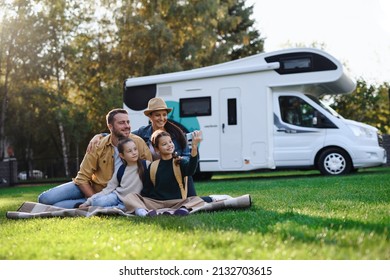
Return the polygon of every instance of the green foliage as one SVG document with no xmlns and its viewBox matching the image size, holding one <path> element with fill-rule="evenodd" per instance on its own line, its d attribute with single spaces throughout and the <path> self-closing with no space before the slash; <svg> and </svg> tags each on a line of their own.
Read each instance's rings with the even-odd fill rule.
<svg viewBox="0 0 390 280">
<path fill-rule="evenodd" d="M 2 105 L 0 124 L 0 159 L 5 140 L 13 145 L 18 159 L 41 157 L 46 152 L 48 157 L 58 156 L 64 159 L 72 154 L 72 147 L 80 147 L 84 150 L 92 134 L 107 130 L 104 118 L 105 114 L 114 107 L 123 107 L 122 92 L 123 81 L 129 77 L 184 70 L 230 60 L 263 51 L 263 41 L 250 18 L 253 9 L 245 7 L 243 0 L 162 1 L 130 0 L 115 1 L 17 0 L 0 2 L 1 15 L 0 24 L 0 98 Z M 16 124 L 24 129 L 15 129 Z"/>
<path fill-rule="evenodd" d="M 335 260 L 382 260 L 390 258 L 389 228 L 390 222 L 390 171 L 387 167 L 362 170 L 351 176 L 326 177 L 310 172 L 280 172 L 227 174 L 206 182 L 196 184 L 198 195 L 217 194 L 229 194 L 235 196 L 251 194 L 253 205 L 249 210 L 230 210 L 208 213 L 199 213 L 184 217 L 165 217 L 161 216 L 153 218 L 102 216 L 87 218 L 48 218 L 24 220 L 6 220 L 5 215 L 6 211 L 14 211 L 25 201 L 34 201 L 39 193 L 52 186 L 24 186 L 0 189 L 0 259 L 11 260 L 30 259 L 133 260 L 230 260 L 245 259 L 249 260 L 268 259 L 306 260 L 310 259 Z"/>
<path fill-rule="evenodd" d="M 116 22 L 119 29 L 119 43 L 116 49 L 122 62 L 129 71 L 130 76 L 142 76 L 191 69 L 239 58 L 263 51 L 263 41 L 258 31 L 253 28 L 254 21 L 250 19 L 253 9 L 244 6 L 245 1 L 239 0 L 211 1 L 207 0 L 173 1 L 147 1 L 133 1 L 133 5 L 128 5 L 128 1 L 123 1 L 117 11 Z"/>
<path fill-rule="evenodd" d="M 346 118 L 369 124 L 379 129 L 382 133 L 389 134 L 390 132 L 390 97 L 389 92 L 390 88 L 389 84 L 385 83 L 379 86 L 373 85 L 369 85 L 363 80 L 358 80 L 356 90 L 349 95 L 340 95 L 334 97 L 334 102 L 332 106 L 336 111 Z"/>
</svg>

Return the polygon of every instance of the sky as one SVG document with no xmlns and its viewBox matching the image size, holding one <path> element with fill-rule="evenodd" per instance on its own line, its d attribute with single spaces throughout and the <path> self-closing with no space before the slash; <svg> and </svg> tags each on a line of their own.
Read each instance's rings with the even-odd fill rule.
<svg viewBox="0 0 390 280">
<path fill-rule="evenodd" d="M 264 49 L 267 52 L 278 50 L 299 45 L 309 46 L 315 43 L 319 46 L 324 45 L 323 49 L 346 65 L 346 70 L 354 79 L 363 78 L 367 83 L 381 84 L 385 82 L 390 82 L 390 0 L 384 0 L 254 0 L 246 0 L 247 5 L 254 4 L 254 10 L 253 17 L 256 21 L 256 26 L 265 40 Z"/>
</svg>

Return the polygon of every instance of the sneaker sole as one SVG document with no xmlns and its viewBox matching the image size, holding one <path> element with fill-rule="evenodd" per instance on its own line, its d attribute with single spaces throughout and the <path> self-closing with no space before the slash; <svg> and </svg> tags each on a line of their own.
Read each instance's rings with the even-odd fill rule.
<svg viewBox="0 0 390 280">
<path fill-rule="evenodd" d="M 148 217 L 154 217 L 158 215 L 156 210 L 150 210 L 147 214 Z"/>
<path fill-rule="evenodd" d="M 190 213 L 189 212 L 188 210 L 179 208 L 180 209 L 178 209 L 174 211 L 173 215 L 178 216 L 186 216 Z"/>
</svg>

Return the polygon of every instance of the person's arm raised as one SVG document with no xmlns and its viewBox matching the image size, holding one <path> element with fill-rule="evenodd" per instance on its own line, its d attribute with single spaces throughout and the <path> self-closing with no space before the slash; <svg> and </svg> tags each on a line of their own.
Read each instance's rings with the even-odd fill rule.
<svg viewBox="0 0 390 280">
<path fill-rule="evenodd" d="M 192 143 L 191 156 L 193 157 L 197 156 L 198 152 L 198 148 L 199 144 L 203 139 L 202 138 L 202 131 L 193 131 L 192 134 Z"/>
</svg>

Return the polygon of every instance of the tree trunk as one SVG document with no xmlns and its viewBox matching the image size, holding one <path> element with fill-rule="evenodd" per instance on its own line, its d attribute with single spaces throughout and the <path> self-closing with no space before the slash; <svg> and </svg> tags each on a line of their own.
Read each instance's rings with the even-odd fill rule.
<svg viewBox="0 0 390 280">
<path fill-rule="evenodd" d="M 58 121 L 58 126 L 60 134 L 61 143 L 62 149 L 63 158 L 65 174 L 66 177 L 69 177 L 69 171 L 68 160 L 69 162 L 68 156 L 66 140 L 65 135 L 63 124 L 60 117 L 59 123 Z"/>
<path fill-rule="evenodd" d="M 0 125 L 0 160 L 1 162 L 4 158 L 5 150 L 5 128 L 4 130 L 5 124 L 5 120 L 7 105 L 7 87 L 5 84 L 4 89 L 4 93 L 1 106 Z"/>
<path fill-rule="evenodd" d="M 5 124 L 6 114 L 8 102 L 8 91 L 9 75 L 11 67 L 11 53 L 12 51 L 10 47 L 6 60 L 6 66 L 4 84 L 3 88 L 4 94 L 3 92 L 2 100 L 0 118 L 0 161 L 4 159 L 5 151 Z M 1 71 L 1 67 L 0 66 L 0 71 Z M 1 76 L 1 72 L 0 73 L 0 78 Z"/>
</svg>

